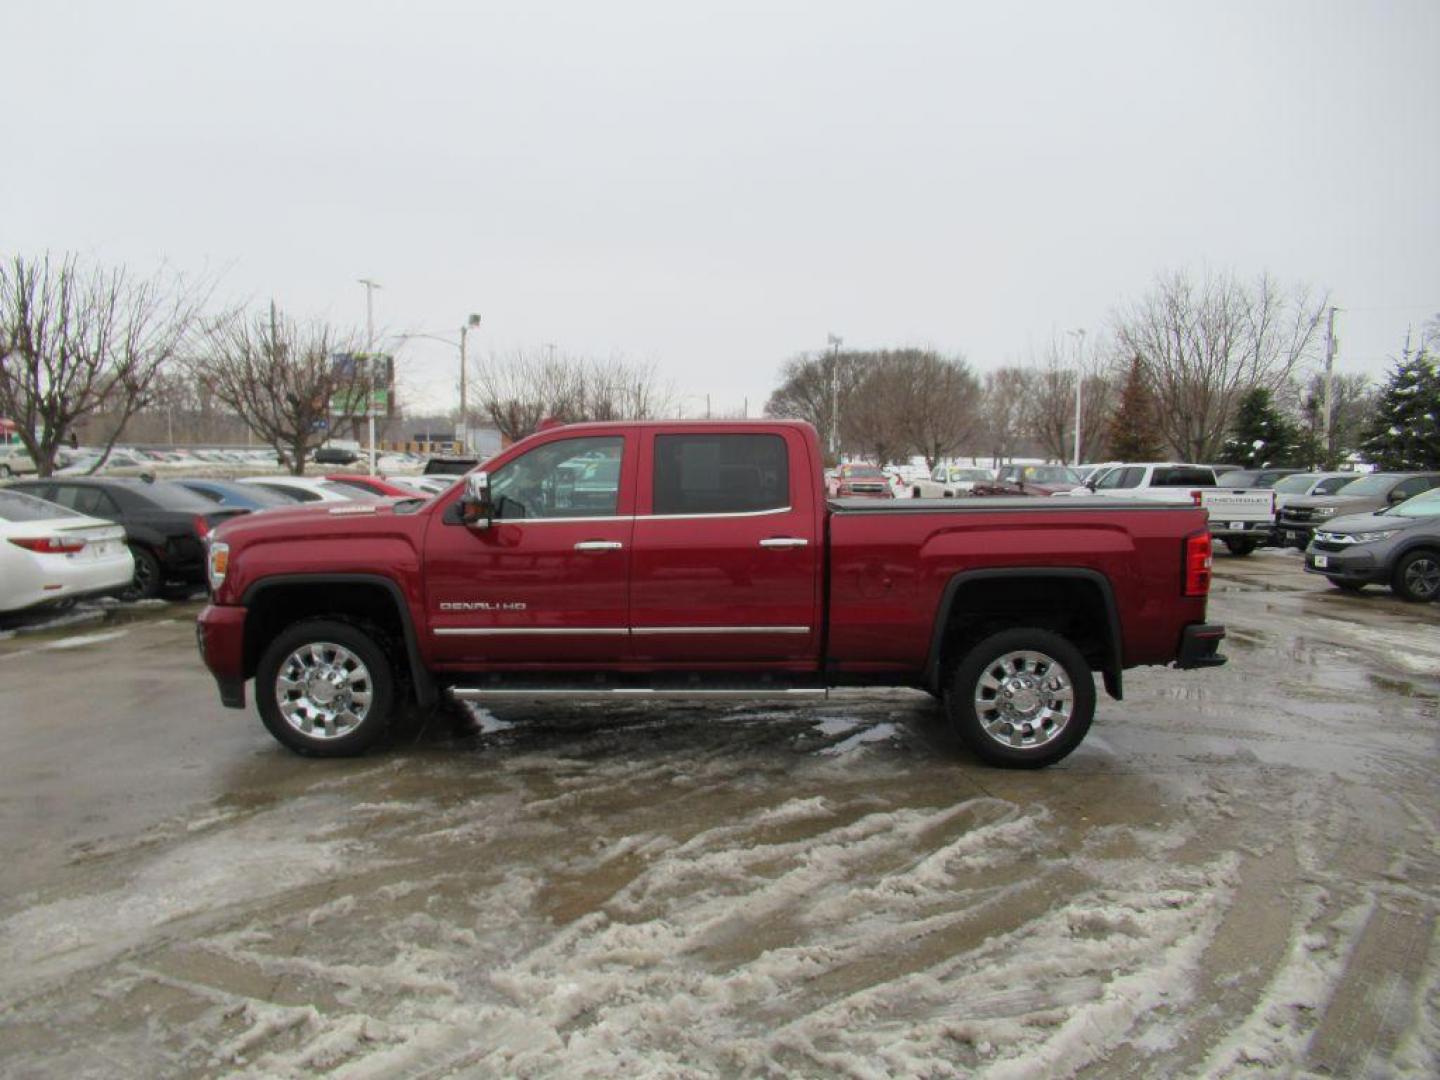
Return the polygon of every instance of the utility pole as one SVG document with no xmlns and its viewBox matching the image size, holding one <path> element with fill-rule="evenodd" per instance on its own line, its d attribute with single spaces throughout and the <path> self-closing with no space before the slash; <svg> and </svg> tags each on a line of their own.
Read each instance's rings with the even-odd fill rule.
<svg viewBox="0 0 1440 1080">
<path fill-rule="evenodd" d="M 1328 468 L 1333 466 L 1331 444 L 1333 393 L 1333 365 L 1338 343 L 1334 335 L 1335 316 L 1338 309 L 1332 305 L 1328 311 L 1326 339 L 1321 441 L 1323 464 Z"/>
<path fill-rule="evenodd" d="M 829 440 L 830 455 L 837 465 L 839 461 L 838 428 L 838 399 L 839 351 L 844 339 L 830 332 L 826 338 L 832 350 L 831 377 L 831 406 Z"/>
<path fill-rule="evenodd" d="M 460 381 L 459 386 L 460 408 L 460 416 L 457 434 L 457 439 L 461 456 L 466 453 L 468 442 L 467 382 L 466 363 L 466 341 L 468 331 L 472 328 L 478 328 L 481 322 L 481 315 L 472 312 L 460 329 Z"/>
</svg>

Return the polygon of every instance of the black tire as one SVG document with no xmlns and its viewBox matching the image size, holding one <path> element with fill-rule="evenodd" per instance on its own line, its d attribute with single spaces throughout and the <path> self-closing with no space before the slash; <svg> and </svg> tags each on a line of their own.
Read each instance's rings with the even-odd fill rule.
<svg viewBox="0 0 1440 1080">
<path fill-rule="evenodd" d="M 1078 649 L 1064 637 L 1040 628 L 1022 627 L 994 633 L 973 646 L 954 667 L 944 700 L 947 714 L 962 739 L 982 760 L 993 765 L 1011 768 L 1041 768 L 1062 760 L 1081 743 L 1093 720 L 1096 696 L 1092 671 Z M 1038 686 L 1016 688 L 1019 694 L 1039 693 L 1034 717 L 1041 722 L 1027 734 L 1003 714 L 1007 706 L 999 702 L 1004 671 L 1023 681 L 1039 678 Z M 1054 672 L 1070 687 L 1070 711 L 1060 724 L 1055 723 L 1052 709 L 1043 706 L 1049 680 L 1040 678 Z M 1021 671 L 1031 659 L 1020 654 L 1032 654 L 1043 662 L 1037 671 Z M 977 707 L 977 702 L 996 701 L 995 709 Z"/>
<path fill-rule="evenodd" d="M 1333 586 L 1343 591 L 1358 594 L 1364 589 L 1366 583 L 1330 578 L 1329 583 Z"/>
<path fill-rule="evenodd" d="M 912 498 L 918 499 L 922 498 L 921 489 L 918 487 L 914 487 L 912 490 Z"/>
<path fill-rule="evenodd" d="M 1255 539 L 1224 538 L 1224 544 L 1233 556 L 1242 557 L 1250 555 L 1259 545 L 1259 541 Z"/>
<path fill-rule="evenodd" d="M 366 751 L 384 734 L 394 716 L 396 698 L 394 665 L 383 637 L 368 627 L 338 620 L 309 619 L 291 625 L 271 642 L 260 659 L 256 673 L 255 692 L 262 721 L 275 739 L 300 754 L 325 757 L 356 756 Z M 338 696 L 324 700 L 307 696 L 318 689 Z M 288 690 L 277 684 L 282 674 L 297 684 Z M 354 708 L 354 695 L 367 694 L 363 709 Z"/>
<path fill-rule="evenodd" d="M 1426 549 L 1408 552 L 1397 562 L 1392 578 L 1391 589 L 1396 595 L 1409 602 L 1426 602 L 1440 598 L 1440 552 Z"/>
<path fill-rule="evenodd" d="M 164 583 L 164 578 L 161 566 L 157 558 L 148 550 L 137 545 L 129 545 L 135 567 L 131 584 L 117 594 L 120 599 L 126 602 L 152 598 L 158 595 Z"/>
</svg>

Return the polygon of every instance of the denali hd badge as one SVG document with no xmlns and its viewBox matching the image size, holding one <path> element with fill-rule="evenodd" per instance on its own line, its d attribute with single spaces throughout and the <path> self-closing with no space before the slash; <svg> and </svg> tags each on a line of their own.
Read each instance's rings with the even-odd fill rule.
<svg viewBox="0 0 1440 1080">
<path fill-rule="evenodd" d="M 474 602 L 442 602 L 438 603 L 440 611 L 525 611 L 528 605 L 524 602 L 505 601 L 499 602 L 490 602 L 486 601 Z"/>
</svg>

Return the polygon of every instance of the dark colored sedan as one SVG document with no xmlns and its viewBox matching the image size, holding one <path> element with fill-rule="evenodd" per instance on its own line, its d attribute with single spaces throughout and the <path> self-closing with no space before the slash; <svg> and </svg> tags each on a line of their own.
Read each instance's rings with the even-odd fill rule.
<svg viewBox="0 0 1440 1080">
<path fill-rule="evenodd" d="M 131 587 L 124 595 L 127 600 L 154 597 L 166 582 L 206 583 L 204 538 L 218 524 L 247 510 L 222 508 L 185 487 L 170 482 L 123 478 L 54 477 L 16 482 L 11 487 L 87 515 L 114 521 L 124 526 L 127 543 L 135 561 L 135 576 Z"/>
</svg>

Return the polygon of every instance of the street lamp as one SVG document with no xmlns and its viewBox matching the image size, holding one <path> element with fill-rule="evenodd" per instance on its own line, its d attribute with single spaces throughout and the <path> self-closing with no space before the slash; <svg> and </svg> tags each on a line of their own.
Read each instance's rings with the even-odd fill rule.
<svg viewBox="0 0 1440 1080">
<path fill-rule="evenodd" d="M 831 378 L 831 409 L 829 439 L 829 446 L 832 458 L 838 464 L 839 460 L 838 437 L 838 400 L 839 350 L 843 342 L 843 338 L 833 333 L 827 333 L 827 342 L 832 351 Z"/>
<path fill-rule="evenodd" d="M 374 476 L 376 472 L 376 457 L 375 396 L 375 381 L 373 352 L 374 332 L 373 309 L 373 291 L 381 287 L 376 281 L 368 279 L 359 279 L 359 283 L 365 287 L 367 298 L 366 366 L 368 373 L 368 387 L 366 407 L 368 422 L 368 436 L 369 446 L 368 467 L 369 475 Z"/>
<path fill-rule="evenodd" d="M 1075 426 L 1073 460 L 1073 464 L 1077 469 L 1080 465 L 1082 410 L 1083 362 L 1083 348 L 1086 332 L 1084 327 L 1068 331 L 1077 337 L 1076 391 L 1075 412 Z"/>
<path fill-rule="evenodd" d="M 473 328 L 479 328 L 481 321 L 481 315 L 471 312 L 460 329 L 460 416 L 457 433 L 457 440 L 462 457 L 466 453 L 468 444 L 467 376 L 466 371 L 466 343 L 468 331 Z"/>
<path fill-rule="evenodd" d="M 471 313 L 459 330 L 458 342 L 460 365 L 459 395 L 460 399 L 460 418 L 456 433 L 461 453 L 466 451 L 468 444 L 467 358 L 467 340 L 468 332 L 479 327 L 482 321 L 480 314 Z M 418 338 L 437 341 L 454 346 L 456 341 L 440 333 L 422 332 L 414 332 L 398 335 L 398 339 L 402 341 Z"/>
</svg>

